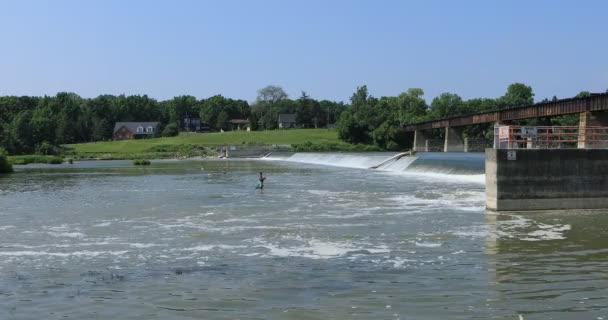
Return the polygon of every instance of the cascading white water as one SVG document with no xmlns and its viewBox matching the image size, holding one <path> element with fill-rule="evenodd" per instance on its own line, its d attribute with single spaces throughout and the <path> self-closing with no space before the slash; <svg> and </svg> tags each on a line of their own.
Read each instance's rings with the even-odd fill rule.
<svg viewBox="0 0 608 320">
<path fill-rule="evenodd" d="M 328 153 L 297 153 L 290 156 L 282 157 L 271 157 L 266 160 L 278 160 L 301 163 L 324 165 L 352 168 L 365 169 L 375 168 L 375 170 L 387 172 L 392 172 L 414 176 L 424 177 L 426 179 L 444 179 L 457 180 L 465 182 L 485 183 L 483 154 L 467 154 L 423 153 L 416 156 L 406 156 L 389 160 L 397 154 L 391 153 L 343 154 L 339 153 L 334 154 Z"/>
<path fill-rule="evenodd" d="M 297 153 L 286 159 L 288 161 L 295 162 L 343 167 L 367 169 L 379 164 L 394 154 L 343 154 L 335 153 L 337 154 L 317 153 Z"/>
</svg>

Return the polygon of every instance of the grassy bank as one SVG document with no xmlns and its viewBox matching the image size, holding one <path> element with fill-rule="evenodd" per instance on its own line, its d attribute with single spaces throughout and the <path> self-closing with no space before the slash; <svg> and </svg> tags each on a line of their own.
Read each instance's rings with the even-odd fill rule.
<svg viewBox="0 0 608 320">
<path fill-rule="evenodd" d="M 252 145 L 256 144 L 275 145 L 290 145 L 294 151 L 376 151 L 374 147 L 348 144 L 338 139 L 338 135 L 335 130 L 321 129 L 300 129 L 294 130 L 256 131 L 250 132 L 243 131 L 235 132 L 197 134 L 182 134 L 177 137 L 150 139 L 117 141 L 67 145 L 75 158 L 128 159 L 150 159 L 200 156 L 211 156 L 215 155 L 213 148 L 225 145 Z"/>
</svg>

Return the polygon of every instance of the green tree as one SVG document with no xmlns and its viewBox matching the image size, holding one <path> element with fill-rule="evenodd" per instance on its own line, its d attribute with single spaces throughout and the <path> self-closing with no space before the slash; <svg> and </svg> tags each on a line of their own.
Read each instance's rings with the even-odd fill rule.
<svg viewBox="0 0 608 320">
<path fill-rule="evenodd" d="M 366 143 L 370 140 L 367 129 L 368 129 L 367 125 L 363 125 L 355 119 L 354 111 L 350 109 L 343 112 L 338 120 L 337 125 L 338 134 L 340 139 L 346 141 L 350 143 Z"/>
<path fill-rule="evenodd" d="M 463 113 L 463 101 L 458 95 L 449 93 L 441 93 L 438 97 L 434 98 L 431 104 L 429 109 L 428 114 L 429 119 L 438 119 L 452 117 L 464 114 Z"/>
<path fill-rule="evenodd" d="M 92 128 L 92 140 L 95 141 L 102 141 L 107 140 L 111 138 L 113 133 L 113 127 L 111 123 L 106 119 L 99 119 L 101 120 L 94 121 Z"/>
<path fill-rule="evenodd" d="M 318 127 L 321 123 L 325 124 L 326 120 L 320 106 L 319 102 L 311 98 L 303 90 L 300 98 L 296 102 L 296 123 L 303 127 Z"/>
<path fill-rule="evenodd" d="M 367 86 L 363 85 L 356 90 L 351 97 L 351 108 L 348 110 L 342 113 L 337 123 L 338 132 L 340 139 L 352 143 L 369 143 L 373 141 L 370 135 L 370 127 L 374 127 L 373 123 L 375 118 L 374 109 L 377 99 L 373 98 L 368 92 Z"/>
<path fill-rule="evenodd" d="M 592 96 L 590 95 L 592 94 L 588 91 L 582 91 L 578 93 L 576 97 L 579 98 L 583 98 Z"/>
<path fill-rule="evenodd" d="M 80 142 L 84 140 L 82 136 L 82 126 L 86 125 L 83 119 L 83 100 L 78 96 L 72 93 L 58 93 L 56 97 L 57 106 L 58 106 L 60 110 L 56 118 L 55 135 L 55 144 L 63 144 Z"/>
<path fill-rule="evenodd" d="M 498 99 L 499 103 L 499 107 L 502 109 L 530 105 L 534 103 L 534 95 L 533 91 L 531 87 L 521 83 L 515 83 L 508 86 L 507 91 L 505 95 Z"/>
<path fill-rule="evenodd" d="M 179 133 L 178 125 L 176 123 L 172 122 L 165 127 L 162 133 L 162 136 L 165 137 L 170 137 L 177 136 Z"/>
<path fill-rule="evenodd" d="M 228 126 L 228 124 L 227 124 L 230 119 L 229 115 L 228 114 L 225 110 L 222 110 L 217 117 L 217 122 L 216 126 L 218 129 L 227 130 Z"/>
<path fill-rule="evenodd" d="M 7 157 L 8 155 L 5 149 L 0 148 L 0 173 L 8 173 L 13 172 L 13 170 L 12 166 L 9 162 Z"/>
<path fill-rule="evenodd" d="M 10 142 L 11 152 L 17 154 L 30 153 L 34 150 L 35 143 L 33 135 L 30 124 L 31 122 L 32 112 L 28 110 L 19 113 L 14 119 L 11 125 L 12 141 Z"/>
<path fill-rule="evenodd" d="M 261 102 L 268 103 L 272 104 L 277 102 L 288 98 L 288 96 L 285 92 L 280 86 L 269 85 L 259 90 L 258 91 L 258 95 L 256 100 L 256 104 Z"/>
<path fill-rule="evenodd" d="M 55 116 L 51 107 L 49 104 L 50 100 L 48 99 L 43 99 L 40 104 L 33 113 L 31 123 L 31 127 L 34 141 L 38 142 L 43 141 L 55 141 Z"/>
</svg>

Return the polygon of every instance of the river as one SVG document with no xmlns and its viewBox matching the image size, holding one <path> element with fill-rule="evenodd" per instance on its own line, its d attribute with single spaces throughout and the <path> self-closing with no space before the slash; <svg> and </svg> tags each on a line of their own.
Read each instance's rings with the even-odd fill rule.
<svg viewBox="0 0 608 320">
<path fill-rule="evenodd" d="M 608 216 L 606 211 L 576 211 L 528 212 L 495 214 L 484 210 L 483 154 L 423 154 L 416 158 L 403 158 L 374 170 L 366 169 L 381 162 L 394 154 L 371 154 L 288 154 L 260 160 L 157 161 L 146 167 L 136 167 L 127 161 L 95 161 L 64 165 L 32 165 L 16 167 L 16 173 L 0 177 L 0 319 L 440 319 L 608 319 Z M 267 176 L 265 190 L 255 190 L 259 170 Z"/>
</svg>

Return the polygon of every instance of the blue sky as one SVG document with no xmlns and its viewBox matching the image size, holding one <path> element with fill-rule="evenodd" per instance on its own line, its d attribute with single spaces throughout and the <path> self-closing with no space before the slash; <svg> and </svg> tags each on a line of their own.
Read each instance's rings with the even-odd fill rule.
<svg viewBox="0 0 608 320">
<path fill-rule="evenodd" d="M 254 101 L 257 90 L 269 84 L 281 85 L 293 99 L 303 90 L 314 98 L 347 101 L 358 85 L 366 84 L 374 96 L 397 95 L 411 87 L 423 88 L 427 102 L 442 92 L 457 93 L 464 98 L 499 97 L 510 83 L 522 82 L 532 86 L 537 100 L 555 95 L 561 98 L 573 96 L 580 91 L 604 92 L 608 87 L 607 1 L 517 1 L 468 0 L 452 1 L 277 0 L 155 1 L 74 0 L 18 1 L 0 0 L 0 95 L 52 95 L 60 91 L 74 92 L 84 97 L 93 97 L 102 94 L 145 94 L 158 99 L 169 99 L 177 95 L 190 94 L 202 99 L 216 94 Z"/>
</svg>

